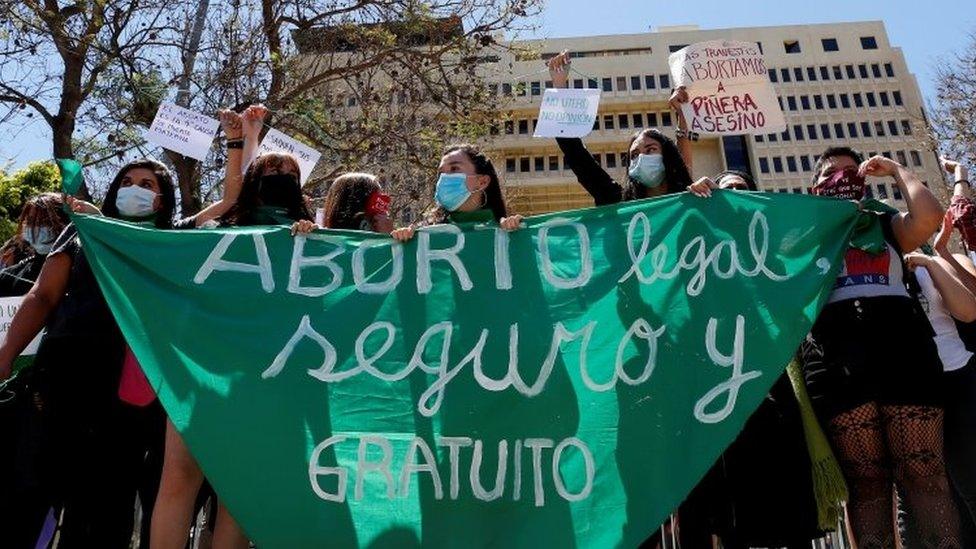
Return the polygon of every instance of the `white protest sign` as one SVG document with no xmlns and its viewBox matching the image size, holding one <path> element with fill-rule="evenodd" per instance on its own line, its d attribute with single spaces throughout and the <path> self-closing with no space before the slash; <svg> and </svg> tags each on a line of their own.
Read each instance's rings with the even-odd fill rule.
<svg viewBox="0 0 976 549">
<path fill-rule="evenodd" d="M 306 182 L 322 154 L 318 151 L 271 127 L 260 144 L 257 152 L 259 155 L 269 152 L 284 152 L 289 153 L 295 156 L 299 165 L 301 176 L 301 185 Z"/>
<path fill-rule="evenodd" d="M 145 140 L 188 157 L 202 161 L 206 158 L 219 125 L 219 121 L 201 114 L 170 103 L 162 103 L 159 108 L 150 127 L 145 133 Z"/>
<path fill-rule="evenodd" d="M 11 321 L 24 300 L 24 296 L 16 296 L 14 297 L 4 297 L 0 298 L 0 341 L 5 341 L 10 325 Z M 23 356 L 31 356 L 36 354 L 43 332 L 43 330 L 34 338 L 21 354 Z"/>
<path fill-rule="evenodd" d="M 689 130 L 707 135 L 734 135 L 776 133 L 785 129 L 786 123 L 775 92 L 770 82 L 762 53 L 755 42 L 713 40 L 690 45 L 670 55 L 669 60 L 672 77 L 676 86 L 685 86 L 690 100 L 681 107 Z"/>
<path fill-rule="evenodd" d="M 553 89 L 545 89 L 535 130 L 534 137 L 563 137 L 576 138 L 585 136 L 591 132 L 595 121 L 600 100 L 600 89 Z"/>
</svg>

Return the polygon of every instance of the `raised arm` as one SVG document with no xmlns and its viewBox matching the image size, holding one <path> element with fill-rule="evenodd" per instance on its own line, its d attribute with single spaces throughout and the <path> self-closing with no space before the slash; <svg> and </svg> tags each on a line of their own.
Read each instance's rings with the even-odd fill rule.
<svg viewBox="0 0 976 549">
<path fill-rule="evenodd" d="M 622 198 L 622 189 L 591 155 L 580 138 L 555 138 L 564 156 L 564 162 L 572 170 L 578 181 L 593 198 L 597 206 L 620 202 Z M 565 50 L 548 61 L 549 74 L 555 88 L 567 88 L 569 80 L 568 76 L 571 65 L 569 52 Z"/>
<path fill-rule="evenodd" d="M 193 216 L 193 226 L 198 227 L 225 214 L 236 202 L 240 194 L 242 183 L 242 168 L 243 146 L 242 119 L 240 115 L 229 110 L 220 110 L 219 115 L 221 126 L 226 136 L 227 146 L 227 160 L 225 168 L 225 173 L 223 195 L 221 199 Z"/>
<path fill-rule="evenodd" d="M 896 214 L 892 219 L 892 230 L 902 250 L 914 250 L 927 241 L 940 226 L 944 212 L 939 202 L 911 170 L 884 156 L 875 156 L 861 163 L 859 171 L 862 176 L 892 177 L 904 197 L 909 211 Z"/>
<path fill-rule="evenodd" d="M 682 107 L 682 104 L 688 102 L 688 95 L 685 87 L 679 86 L 673 91 L 669 101 L 669 105 L 676 114 L 680 131 L 677 133 L 676 140 L 679 152 L 688 169 L 689 173 L 692 173 L 693 166 L 692 162 L 693 160 L 692 141 Z"/>
<path fill-rule="evenodd" d="M 951 316 L 962 322 L 971 322 L 976 320 L 976 298 L 953 273 L 953 269 L 941 258 L 918 253 L 910 253 L 905 256 L 906 263 L 910 268 L 925 267 Z"/>
</svg>

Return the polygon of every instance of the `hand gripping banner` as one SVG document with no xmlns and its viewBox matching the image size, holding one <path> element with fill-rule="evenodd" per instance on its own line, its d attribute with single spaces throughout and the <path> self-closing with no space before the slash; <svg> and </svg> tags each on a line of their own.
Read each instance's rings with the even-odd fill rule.
<svg viewBox="0 0 976 549">
<path fill-rule="evenodd" d="M 85 250 L 119 324 L 171 418 L 228 508 L 259 547 L 601 547 L 638 545 L 676 507 L 736 435 L 787 364 L 829 294 L 858 212 L 854 204 L 806 196 L 718 192 L 710 200 L 685 195 L 533 217 L 511 234 L 487 225 L 427 227 L 406 245 L 373 233 L 325 231 L 294 238 L 282 227 L 159 232 L 100 217 L 75 217 Z"/>
</svg>

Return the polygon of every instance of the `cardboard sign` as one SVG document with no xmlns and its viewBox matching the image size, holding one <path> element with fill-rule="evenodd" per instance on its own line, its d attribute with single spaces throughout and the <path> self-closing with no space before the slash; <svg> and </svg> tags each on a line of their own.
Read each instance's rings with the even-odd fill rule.
<svg viewBox="0 0 976 549">
<path fill-rule="evenodd" d="M 301 185 L 305 184 L 321 156 L 321 153 L 301 142 L 273 128 L 270 128 L 258 148 L 258 155 L 270 152 L 282 152 L 289 153 L 295 156 L 300 167 Z"/>
<path fill-rule="evenodd" d="M 561 137 L 576 138 L 588 135 L 592 130 L 595 120 L 600 100 L 600 89 L 553 89 L 545 89 L 535 130 L 534 137 Z"/>
<path fill-rule="evenodd" d="M 775 92 L 770 82 L 762 53 L 755 42 L 713 40 L 690 45 L 672 54 L 669 58 L 672 77 L 677 86 L 685 86 L 690 100 L 681 107 L 689 130 L 705 135 L 735 135 L 776 133 L 785 129 L 786 123 Z"/>
<path fill-rule="evenodd" d="M 0 298 L 0 341 L 5 340 L 11 321 L 24 300 L 24 296 L 17 296 L 13 297 L 4 297 Z M 41 339 L 43 335 L 43 330 L 34 338 L 21 354 L 21 356 L 32 356 L 36 354 Z"/>
<path fill-rule="evenodd" d="M 170 103 L 162 103 L 159 108 L 151 126 L 145 133 L 145 140 L 188 157 L 202 161 L 206 158 L 219 125 L 219 121 L 201 114 Z"/>
</svg>

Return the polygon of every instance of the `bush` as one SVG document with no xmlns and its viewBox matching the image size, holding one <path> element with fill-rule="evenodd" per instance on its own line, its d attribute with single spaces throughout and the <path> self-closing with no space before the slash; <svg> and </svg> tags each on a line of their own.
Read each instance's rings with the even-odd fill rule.
<svg viewBox="0 0 976 549">
<path fill-rule="evenodd" d="M 56 192 L 60 189 L 61 181 L 60 174 L 55 164 L 50 161 L 38 161 L 29 164 L 23 168 L 10 174 L 0 172 L 0 242 L 4 242 L 14 235 L 22 206 L 27 199 L 42 192 Z"/>
</svg>

